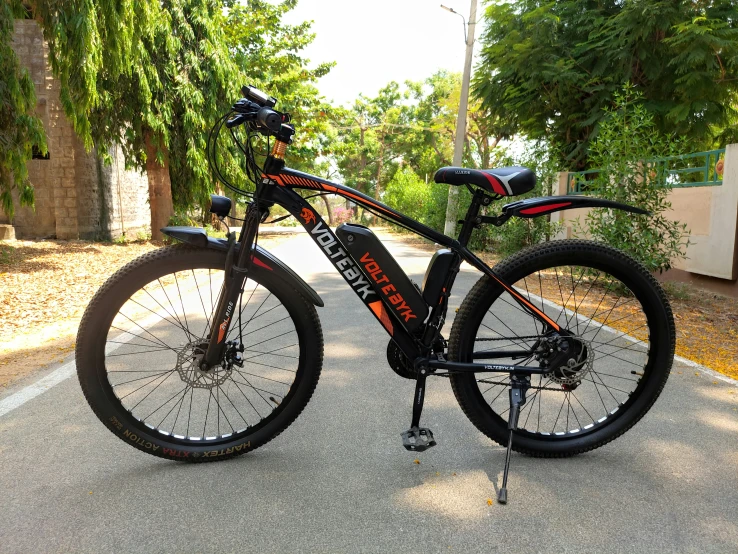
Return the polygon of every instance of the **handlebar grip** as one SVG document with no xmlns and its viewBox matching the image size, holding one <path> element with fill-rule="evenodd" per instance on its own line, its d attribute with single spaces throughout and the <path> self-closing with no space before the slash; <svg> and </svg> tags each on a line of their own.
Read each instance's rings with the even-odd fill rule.
<svg viewBox="0 0 738 554">
<path fill-rule="evenodd" d="M 282 122 L 282 115 L 267 107 L 264 107 L 259 110 L 257 114 L 257 121 L 259 125 L 277 134 L 281 130 Z"/>
<path fill-rule="evenodd" d="M 239 125 L 243 123 L 247 120 L 246 116 L 242 114 L 239 114 L 234 117 L 226 121 L 225 126 L 230 129 Z"/>
</svg>

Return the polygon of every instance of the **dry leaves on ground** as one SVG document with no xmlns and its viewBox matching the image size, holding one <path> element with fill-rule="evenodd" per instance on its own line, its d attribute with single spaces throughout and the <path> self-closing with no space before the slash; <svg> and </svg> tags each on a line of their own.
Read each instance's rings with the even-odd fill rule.
<svg viewBox="0 0 738 554">
<path fill-rule="evenodd" d="M 100 286 L 117 270 L 140 255 L 160 247 L 162 243 L 143 242 L 120 244 L 80 241 L 14 241 L 0 243 L 0 387 L 4 387 L 38 369 L 63 360 L 73 349 L 78 326 L 86 306 Z M 279 235 L 260 237 L 260 243 L 272 247 L 289 237 Z"/>
<path fill-rule="evenodd" d="M 76 330 L 84 310 L 95 292 L 108 277 L 124 264 L 142 254 L 159 246 L 151 243 L 133 243 L 124 245 L 78 241 L 16 241 L 0 244 L 0 387 L 36 369 L 61 360 L 73 349 Z"/>
<path fill-rule="evenodd" d="M 666 289 L 674 315 L 677 334 L 676 354 L 718 371 L 738 380 L 738 299 L 727 297 L 685 285 L 666 285 Z M 622 331 L 640 338 L 633 330 L 641 327 L 640 322 L 627 317 L 628 306 L 615 309 L 608 324 Z M 426 240 L 404 234 L 393 234 L 396 238 L 430 252 L 435 252 L 436 248 L 433 244 Z M 552 281 L 543 285 L 546 298 L 555 298 L 558 294 Z M 484 253 L 480 256 L 487 263 L 493 266 L 500 259 L 490 253 Z M 637 310 L 633 310 L 634 317 L 642 317 L 642 313 Z M 601 308 L 598 313 L 609 313 Z"/>
<path fill-rule="evenodd" d="M 0 244 L 0 386 L 4 386 L 39 368 L 61 360 L 73 350 L 76 331 L 83 311 L 95 292 L 108 277 L 123 265 L 142 254 L 161 246 L 153 243 L 134 243 L 123 245 L 77 241 L 14 241 Z M 671 298 L 677 329 L 677 354 L 738 379 L 738 300 L 694 289 L 687 290 L 682 287 L 677 298 Z M 436 251 L 432 244 L 404 235 L 394 235 L 398 239 L 431 252 Z M 265 240 L 275 242 L 289 239 L 281 236 Z M 488 264 L 496 261 L 491 255 L 483 256 Z"/>
</svg>

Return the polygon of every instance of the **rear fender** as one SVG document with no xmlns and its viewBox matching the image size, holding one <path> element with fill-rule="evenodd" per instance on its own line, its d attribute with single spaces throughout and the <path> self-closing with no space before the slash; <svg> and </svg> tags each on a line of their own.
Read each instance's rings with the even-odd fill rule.
<svg viewBox="0 0 738 554">
<path fill-rule="evenodd" d="M 270 252 L 257 245 L 255 251 L 255 255 L 253 259 L 255 264 L 270 271 L 302 293 L 304 297 L 318 307 L 324 307 L 324 302 L 314 289 L 290 268 Z M 227 252 L 229 246 L 227 240 L 209 237 L 203 228 L 191 227 L 165 227 L 161 231 L 166 235 L 176 240 L 202 248 L 209 248 Z M 240 247 L 236 243 L 236 253 Z"/>
<path fill-rule="evenodd" d="M 638 214 L 650 214 L 646 210 L 618 202 L 584 196 L 568 195 L 566 196 L 556 196 L 532 198 L 521 200 L 507 204 L 502 209 L 502 214 L 505 219 L 514 216 L 525 218 L 532 218 L 563 210 L 582 208 L 592 208 L 599 207 L 617 209 Z"/>
</svg>

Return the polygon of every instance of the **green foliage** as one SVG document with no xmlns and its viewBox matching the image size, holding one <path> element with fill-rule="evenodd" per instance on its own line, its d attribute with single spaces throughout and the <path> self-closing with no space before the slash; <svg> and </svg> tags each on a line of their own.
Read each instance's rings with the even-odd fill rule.
<svg viewBox="0 0 738 554">
<path fill-rule="evenodd" d="M 19 203 L 23 206 L 32 206 L 34 201 L 33 187 L 29 180 L 26 162 L 32 158 L 32 148 L 34 144 L 42 153 L 46 153 L 46 140 L 42 123 L 35 113 L 36 101 L 34 85 L 25 69 L 20 68 L 18 59 L 11 47 L 11 42 L 15 18 L 23 18 L 25 9 L 19 0 L 6 0 L 0 4 L 0 207 L 12 221 L 15 210 L 12 191 L 17 188 Z"/>
<path fill-rule="evenodd" d="M 419 220 L 439 231 L 443 231 L 448 187 L 432 183 L 433 176 L 440 167 L 452 164 L 457 112 L 460 98 L 461 81 L 459 75 L 441 71 L 421 82 L 406 82 L 404 88 L 392 81 L 374 98 L 360 96 L 351 109 L 337 111 L 335 119 L 336 143 L 333 152 L 335 162 L 346 184 L 390 203 L 404 206 Z M 501 153 L 496 148 L 502 136 L 495 119 L 486 118 L 478 102 L 470 104 L 463 163 L 469 167 L 493 167 Z M 422 205 L 408 200 L 414 195 L 418 198 L 423 197 Z M 410 191 L 404 197 L 399 184 L 409 187 Z"/>
<path fill-rule="evenodd" d="M 383 199 L 386 204 L 410 217 L 423 223 L 427 223 L 427 210 L 431 197 L 431 186 L 418 177 L 410 167 L 405 167 L 397 171 L 387 186 Z"/>
<path fill-rule="evenodd" d="M 380 198 L 384 183 L 388 182 L 397 168 L 396 161 L 400 154 L 395 146 L 406 131 L 408 124 L 408 114 L 404 103 L 407 98 L 407 93 L 403 93 L 396 82 L 391 82 L 381 90 L 375 99 L 360 95 L 351 109 L 336 110 L 334 117 L 334 129 L 336 133 L 336 142 L 333 148 L 333 156 L 346 184 L 366 194 L 373 194 L 376 198 Z"/>
<path fill-rule="evenodd" d="M 37 0 L 31 4 L 49 45 L 49 55 L 55 75 L 60 79 L 62 104 L 76 131 L 89 149 L 94 144 L 102 153 L 115 144 L 121 144 L 128 165 L 143 169 L 148 155 L 156 155 L 158 163 L 172 162 L 169 169 L 175 206 L 182 207 L 206 204 L 213 185 L 205 155 L 205 145 L 209 128 L 237 96 L 239 74 L 224 40 L 223 30 L 225 21 L 221 2 L 212 0 Z M 229 158 L 223 162 L 230 174 L 237 173 L 238 164 Z M 153 154 L 148 151 L 147 145 L 154 145 Z"/>
<path fill-rule="evenodd" d="M 175 210 L 175 212 L 170 218 L 168 224 L 170 226 L 185 226 L 183 227 L 197 226 L 198 224 L 191 216 L 190 214 L 184 211 L 180 210 Z"/>
<path fill-rule="evenodd" d="M 738 4 L 733 0 L 717 0 L 709 2 L 676 2 L 669 0 L 550 1 L 517 0 L 490 4 L 486 11 L 487 27 L 482 39 L 481 61 L 474 78 L 475 92 L 491 115 L 509 123 L 508 133 L 522 133 L 533 139 L 547 139 L 571 170 L 587 167 L 587 144 L 595 137 L 606 108 L 613 108 L 616 92 L 629 81 L 642 93 L 644 104 L 653 115 L 656 128 L 690 138 L 693 150 L 711 146 L 716 135 L 729 133 L 737 120 L 738 81 L 735 77 L 738 66 Z"/>
<path fill-rule="evenodd" d="M 281 17 L 295 6 L 295 0 L 287 0 L 276 6 L 262 0 L 250 0 L 244 5 L 228 0 L 36 0 L 29 3 L 48 43 L 51 66 L 61 85 L 60 95 L 64 110 L 86 147 L 105 152 L 114 144 L 121 144 L 128 166 L 143 168 L 150 154 L 161 164 L 168 164 L 174 204 L 179 211 L 206 206 L 215 184 L 206 159 L 205 146 L 210 128 L 238 97 L 241 84 L 254 83 L 281 99 L 280 108 L 293 111 L 301 129 L 292 153 L 296 167 L 314 168 L 324 146 L 327 108 L 313 84 L 331 68 L 327 63 L 310 70 L 299 52 L 314 39 L 308 23 L 292 26 L 282 24 Z M 27 185 L 24 162 L 32 144 L 44 147 L 40 124 L 30 116 L 35 105 L 32 86 L 25 85 L 9 46 L 12 18 L 21 9 L 19 0 L 12 0 L 2 4 L 0 46 L 3 74 L 12 76 L 8 89 L 13 96 L 16 125 L 24 125 L 25 133 L 11 131 L 18 146 L 11 162 L 0 162 L 3 185 L 12 166 L 23 199 L 32 199 L 32 190 Z M 243 189 L 246 185 L 240 152 L 224 140 L 218 161 L 226 176 Z M 27 120 L 19 119 L 17 114 L 28 114 Z"/>
<path fill-rule="evenodd" d="M 673 259 L 684 258 L 687 241 L 686 225 L 667 219 L 664 214 L 671 206 L 667 199 L 670 187 L 664 186 L 663 165 L 648 160 L 675 154 L 683 147 L 682 142 L 659 132 L 653 116 L 643 105 L 639 94 L 628 85 L 622 93 L 615 93 L 615 107 L 607 111 L 598 135 L 591 145 L 591 160 L 600 170 L 591 186 L 598 197 L 625 203 L 648 210 L 651 215 L 638 215 L 618 210 L 594 209 L 587 215 L 585 227 L 580 225 L 576 233 L 585 234 L 627 252 L 643 263 L 650 271 L 662 271 L 670 269 Z"/>
<path fill-rule="evenodd" d="M 160 49 L 170 21 L 164 6 L 155 0 L 34 0 L 29 3 L 49 45 L 49 57 L 54 73 L 61 83 L 60 95 L 63 107 L 75 130 L 88 149 L 96 142 L 105 150 L 112 139 L 120 140 L 121 133 L 136 133 L 141 125 L 141 121 L 130 129 L 122 126 L 118 116 L 118 111 L 134 110 L 142 121 L 151 120 L 151 102 L 160 85 L 156 76 L 156 69 L 146 64 L 151 61 L 147 47 L 158 36 Z M 121 96 L 116 89 L 120 78 L 127 78 L 138 85 L 126 91 L 133 94 L 126 103 L 119 102 Z"/>
<path fill-rule="evenodd" d="M 330 145 L 326 138 L 332 107 L 324 101 L 316 86 L 317 80 L 329 72 L 334 63 L 321 63 L 311 69 L 308 61 L 300 54 L 314 40 L 315 34 L 310 32 L 312 22 L 304 22 L 297 25 L 288 25 L 283 22 L 284 16 L 296 6 L 298 0 L 284 0 L 277 5 L 263 0 L 249 0 L 243 4 L 229 0 L 223 2 L 228 8 L 224 31 L 226 42 L 243 77 L 245 84 L 253 84 L 279 99 L 278 108 L 291 114 L 297 127 L 295 139 L 289 150 L 289 166 L 309 173 L 325 170 L 319 159 Z"/>
<path fill-rule="evenodd" d="M 209 224 L 205 226 L 205 230 L 207 235 L 214 238 L 226 238 L 226 234 L 225 230 L 220 230 L 216 229 L 211 225 Z"/>
<path fill-rule="evenodd" d="M 405 131 L 397 144 L 401 147 L 403 159 L 412 166 L 418 175 L 433 175 L 439 167 L 452 165 L 457 116 L 461 91 L 461 78 L 459 74 L 440 71 L 422 82 L 406 82 L 411 94 L 412 103 L 408 107 L 408 119 L 411 124 Z M 492 117 L 482 109 L 481 102 L 472 100 L 468 107 L 468 114 L 465 145 L 463 156 L 463 166 L 470 167 L 490 168 L 495 165 L 499 153 L 495 149 L 506 132 L 500 125 L 499 119 Z"/>
</svg>

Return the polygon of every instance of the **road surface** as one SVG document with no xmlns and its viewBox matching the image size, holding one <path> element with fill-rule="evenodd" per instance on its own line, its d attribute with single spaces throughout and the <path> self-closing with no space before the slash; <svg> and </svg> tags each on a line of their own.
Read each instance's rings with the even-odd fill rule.
<svg viewBox="0 0 738 554">
<path fill-rule="evenodd" d="M 327 304 L 319 311 L 326 341 L 324 370 L 314 397 L 298 420 L 281 436 L 253 453 L 218 464 L 192 465 L 161 460 L 127 446 L 105 429 L 85 403 L 77 379 L 69 378 L 0 417 L 0 552 L 493 552 L 738 552 L 738 386 L 678 362 L 662 395 L 650 413 L 626 435 L 598 450 L 571 459 L 545 460 L 513 455 L 508 505 L 488 504 L 501 478 L 505 450 L 479 433 L 463 415 L 445 379 L 430 380 L 422 422 L 433 429 L 439 446 L 417 456 L 402 449 L 399 434 L 409 426 L 413 383 L 396 376 L 385 363 L 387 336 L 305 234 L 299 234 L 273 249 L 312 284 Z M 394 239 L 386 244 L 415 280 L 420 282 L 430 255 Z M 457 281 L 450 315 L 479 275 L 466 267 Z"/>
</svg>

